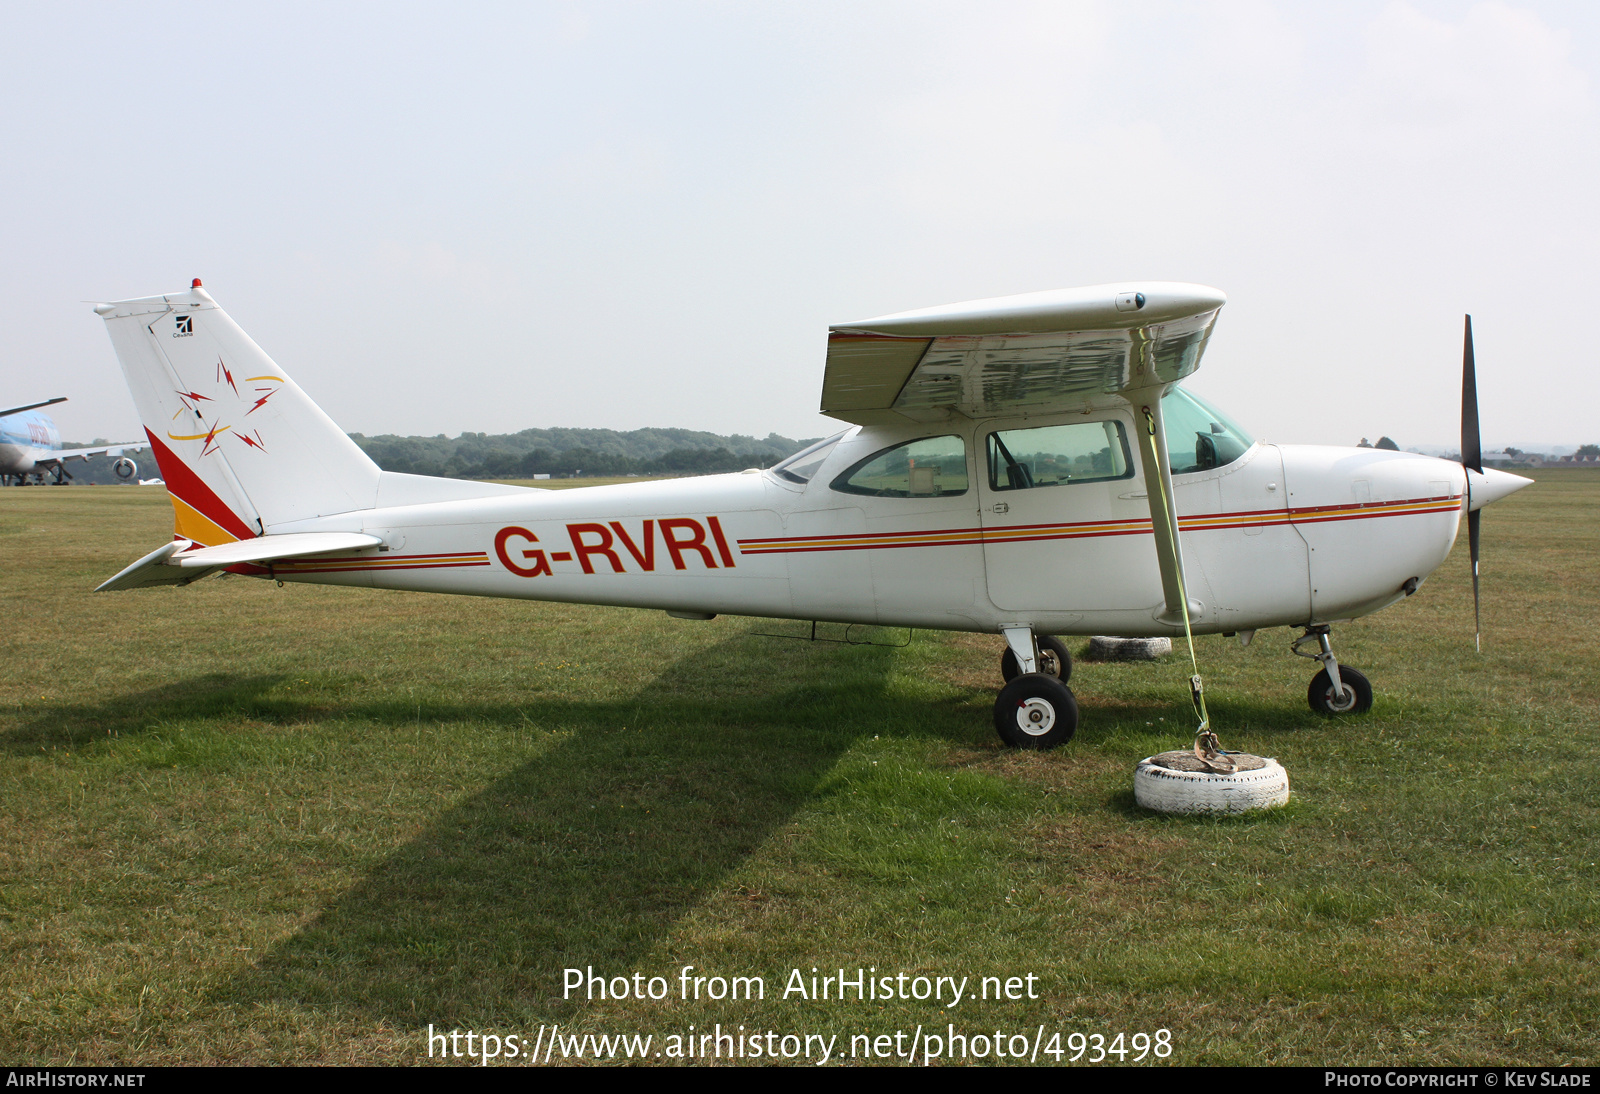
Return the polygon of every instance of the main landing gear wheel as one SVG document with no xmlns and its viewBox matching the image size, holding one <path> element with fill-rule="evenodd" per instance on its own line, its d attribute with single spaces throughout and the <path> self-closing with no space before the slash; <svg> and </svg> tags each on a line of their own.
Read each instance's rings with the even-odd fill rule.
<svg viewBox="0 0 1600 1094">
<path fill-rule="evenodd" d="M 1331 677 L 1325 668 L 1312 679 L 1308 693 L 1308 701 L 1312 710 L 1320 714 L 1330 716 L 1365 713 L 1370 709 L 1373 699 L 1372 687 L 1367 678 L 1359 671 L 1341 664 L 1339 670 L 1341 682 L 1345 687 L 1342 696 L 1335 693 Z"/>
<path fill-rule="evenodd" d="M 1003 688 L 995 704 L 995 725 L 1000 738 L 1013 747 L 1040 750 L 1052 749 L 1070 740 L 1076 731 L 1078 720 L 1078 708 L 1071 690 L 1054 677 L 1039 672 L 1019 675 Z"/>
<path fill-rule="evenodd" d="M 1074 663 L 1064 642 L 1052 636 L 1038 635 L 1035 640 L 1038 652 L 1037 664 L 1039 673 L 1058 679 L 1062 684 L 1069 683 Z M 1008 646 L 1001 658 L 1001 675 L 1008 684 L 1021 674 L 1015 653 Z"/>
</svg>

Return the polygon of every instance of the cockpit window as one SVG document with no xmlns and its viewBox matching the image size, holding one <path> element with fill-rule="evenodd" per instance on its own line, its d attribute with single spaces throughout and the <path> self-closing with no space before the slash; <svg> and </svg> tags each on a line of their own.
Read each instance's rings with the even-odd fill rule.
<svg viewBox="0 0 1600 1094">
<path fill-rule="evenodd" d="M 1170 468 L 1173 474 L 1191 473 L 1224 466 L 1239 458 L 1254 443 L 1252 438 L 1236 425 L 1197 397 L 1175 386 L 1163 397 L 1162 406 Z"/>
<path fill-rule="evenodd" d="M 876 497 L 948 497 L 964 494 L 968 488 L 968 479 L 965 442 L 960 436 L 950 435 L 911 441 L 874 454 L 852 466 L 833 481 L 832 489 L 847 493 Z"/>
<path fill-rule="evenodd" d="M 772 472 L 790 482 L 802 485 L 807 484 L 831 453 L 835 445 L 845 436 L 848 430 L 818 442 L 792 455 L 771 468 Z"/>
<path fill-rule="evenodd" d="M 1107 420 L 994 432 L 987 436 L 989 487 L 997 491 L 1053 486 L 1130 478 L 1133 474 L 1127 438 L 1121 421 Z"/>
</svg>

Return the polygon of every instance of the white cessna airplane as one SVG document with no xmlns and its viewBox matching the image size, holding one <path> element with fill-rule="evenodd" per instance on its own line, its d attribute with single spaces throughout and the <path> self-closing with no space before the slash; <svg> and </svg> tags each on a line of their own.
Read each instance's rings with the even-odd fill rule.
<svg viewBox="0 0 1600 1094">
<path fill-rule="evenodd" d="M 1146 283 L 1054 291 L 944 306 L 839 325 L 831 329 L 821 411 L 851 425 L 765 471 L 555 491 L 382 472 L 195 282 L 189 291 L 99 305 L 176 510 L 175 538 L 105 582 L 104 591 L 190 582 L 219 570 L 292 581 L 651 608 L 694 620 L 724 614 L 997 633 L 1007 642 L 995 719 L 1000 736 L 1017 747 L 1050 748 L 1072 737 L 1078 718 L 1063 635 L 1169 636 L 1295 626 L 1320 647 L 1309 701 L 1323 713 L 1362 712 L 1371 704 L 1371 685 L 1332 655 L 1329 624 L 1373 612 L 1411 593 L 1449 554 L 1461 518 L 1529 481 L 1429 457 L 1381 450 L 1263 444 L 1177 384 L 1197 368 L 1225 296 L 1201 285 Z"/>
</svg>

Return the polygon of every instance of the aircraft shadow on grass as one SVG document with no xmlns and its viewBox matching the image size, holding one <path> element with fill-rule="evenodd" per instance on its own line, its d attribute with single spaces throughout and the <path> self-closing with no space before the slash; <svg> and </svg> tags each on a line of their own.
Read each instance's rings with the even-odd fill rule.
<svg viewBox="0 0 1600 1094">
<path fill-rule="evenodd" d="M 730 674 L 728 668 L 751 658 L 744 635 L 676 661 L 636 694 L 613 702 L 529 701 L 495 705 L 285 699 L 271 694 L 282 675 L 202 676 L 93 706 L 57 707 L 4 736 L 5 749 L 20 756 L 53 746 L 80 747 L 109 733 L 127 736 L 190 718 L 235 717 L 291 722 L 322 715 L 382 729 L 463 721 L 510 734 L 530 726 L 559 731 L 564 738 L 448 811 L 264 959 L 217 990 L 215 1001 L 229 1004 L 327 1007 L 405 1026 L 563 1019 L 584 1004 L 560 999 L 563 968 L 592 966 L 610 976 L 626 974 L 648 960 L 669 932 L 818 792 L 819 784 L 854 742 L 873 733 L 989 742 L 984 708 L 958 692 L 942 704 L 890 692 L 891 649 L 783 646 L 782 672 Z M 1134 703 L 1117 711 L 1119 720 L 1138 720 L 1158 709 Z M 1263 709 L 1250 720 L 1273 725 L 1284 712 Z M 685 953 L 671 957 L 665 970 L 702 961 Z"/>
<path fill-rule="evenodd" d="M 283 674 L 258 674 L 243 676 L 213 673 L 168 683 L 96 704 L 54 704 L 36 709 L 29 718 L 15 728 L 0 735 L 0 753 L 21 756 L 35 755 L 42 750 L 83 748 L 107 737 L 133 737 L 148 734 L 163 724 L 190 718 L 206 719 L 235 715 L 272 717 L 274 708 L 301 709 L 305 704 L 279 703 L 268 694 L 287 677 Z"/>
<path fill-rule="evenodd" d="M 751 656 L 743 635 L 672 663 L 636 695 L 593 703 L 531 699 L 499 705 L 285 698 L 273 692 L 283 674 L 202 675 L 96 704 L 54 705 L 0 735 L 0 751 L 22 758 L 50 748 L 86 748 L 106 736 L 141 737 L 186 720 L 220 718 L 292 723 L 316 717 L 347 719 L 370 732 L 463 722 L 504 734 L 508 747 L 528 748 L 528 727 L 563 735 L 536 756 L 448 810 L 260 962 L 217 990 L 218 1003 L 332 1007 L 402 1024 L 480 1021 L 530 1012 L 559 1017 L 577 1006 L 560 1004 L 561 969 L 574 964 L 625 973 L 646 957 L 668 930 L 812 797 L 820 781 L 862 732 L 965 734 L 973 728 L 965 713 L 886 693 L 893 652 L 883 648 L 805 649 L 784 663 L 792 672 L 730 676 L 728 666 Z"/>
<path fill-rule="evenodd" d="M 440 816 L 256 966 L 221 989 L 220 1002 L 333 1008 L 405 1026 L 501 1023 L 521 1017 L 561 1020 L 583 1004 L 561 999 L 562 969 L 592 966 L 610 976 L 627 974 L 647 960 L 669 931 L 814 796 L 821 781 L 861 733 L 920 724 L 925 732 L 963 732 L 962 718 L 931 715 L 925 700 L 885 694 L 892 658 L 889 650 L 809 651 L 798 674 L 773 674 L 753 692 L 723 674 L 743 637 L 677 661 L 640 693 L 614 703 L 530 702 L 511 708 L 453 708 L 422 704 L 421 720 L 475 720 L 554 729 L 568 736 Z M 409 727 L 419 715 L 414 705 L 401 703 L 347 713 Z M 689 953 L 678 963 L 703 964 Z"/>
<path fill-rule="evenodd" d="M 989 742 L 986 702 L 933 704 L 920 697 L 894 698 L 886 689 L 892 658 L 889 650 L 818 651 L 755 695 L 720 678 L 720 666 L 737 640 L 678 662 L 637 696 L 621 702 L 527 704 L 510 711 L 422 708 L 422 719 L 479 718 L 562 727 L 573 736 L 451 809 L 269 956 L 223 989 L 229 1003 L 330 1007 L 401 1025 L 479 1027 L 498 1022 L 567 1020 L 588 1004 L 561 998 L 562 969 L 592 967 L 605 976 L 671 972 L 686 963 L 708 972 L 699 953 L 661 955 L 656 951 L 683 916 L 725 885 L 729 875 L 819 793 L 819 785 L 852 743 L 874 733 Z M 381 716 L 409 726 L 417 711 L 398 703 Z M 782 894 L 755 894 L 751 900 L 781 899 Z"/>
</svg>

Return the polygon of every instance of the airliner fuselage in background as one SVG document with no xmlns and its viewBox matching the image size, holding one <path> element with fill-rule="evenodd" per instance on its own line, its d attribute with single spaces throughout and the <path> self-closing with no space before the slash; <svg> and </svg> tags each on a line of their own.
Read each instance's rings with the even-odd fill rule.
<svg viewBox="0 0 1600 1094">
<path fill-rule="evenodd" d="M 128 479 L 137 474 L 137 465 L 124 453 L 141 451 L 148 446 L 141 442 L 77 449 L 62 449 L 59 432 L 52 419 L 37 408 L 65 401 L 65 396 L 0 411 L 0 484 L 24 484 L 31 475 L 53 474 L 57 483 L 64 483 L 70 476 L 62 465 L 67 460 L 85 460 L 100 454 L 116 460 L 115 471 L 120 478 Z"/>
</svg>

